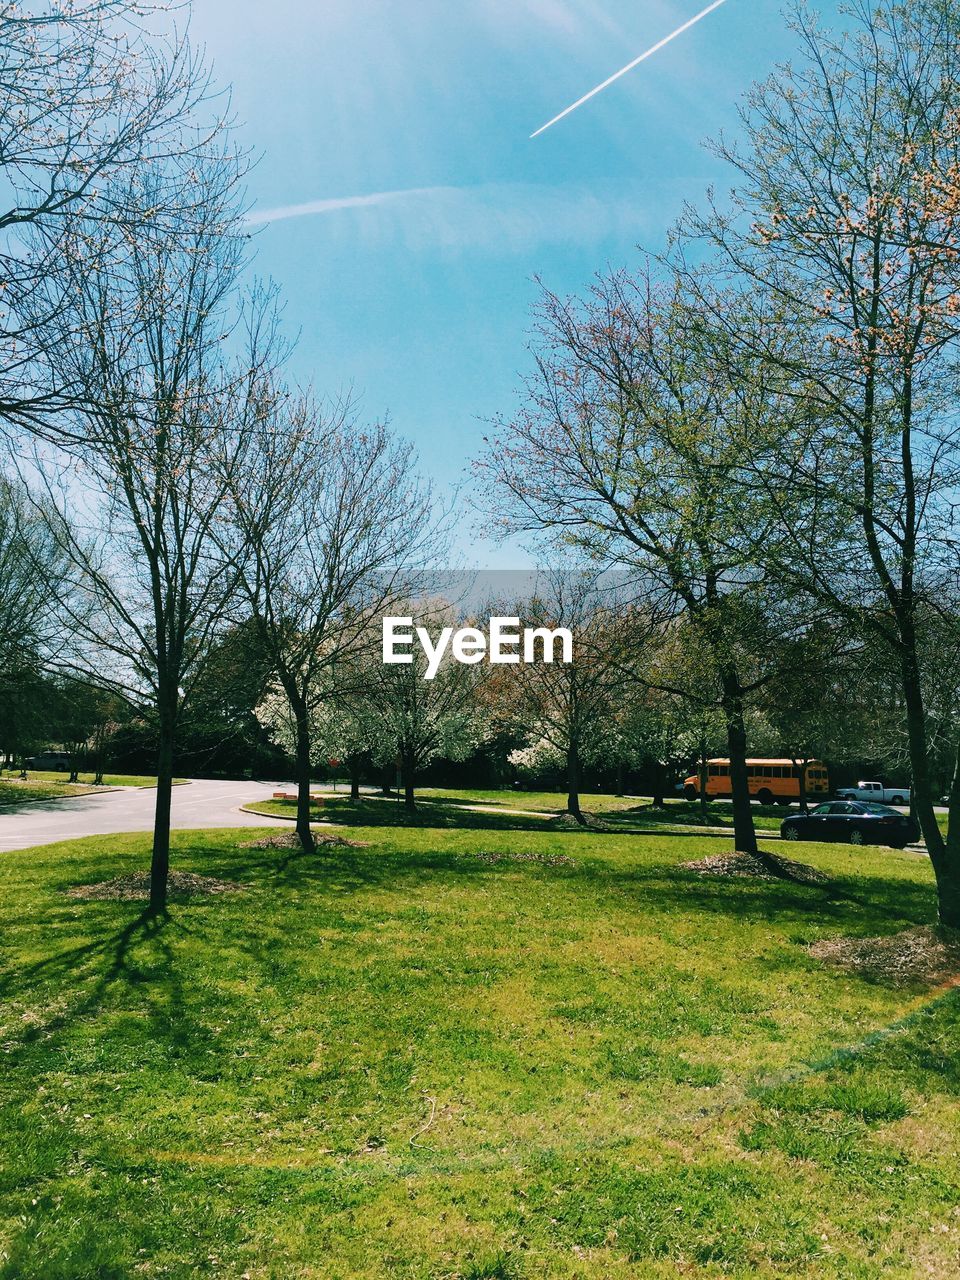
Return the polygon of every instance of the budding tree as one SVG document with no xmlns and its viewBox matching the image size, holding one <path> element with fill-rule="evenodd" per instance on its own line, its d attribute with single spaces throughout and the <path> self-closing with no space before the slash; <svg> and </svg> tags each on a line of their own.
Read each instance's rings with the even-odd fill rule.
<svg viewBox="0 0 960 1280">
<path fill-rule="evenodd" d="M 766 570 L 799 586 L 860 628 L 867 625 L 893 655 L 904 702 L 915 808 L 936 875 L 941 923 L 960 927 L 960 768 L 947 840 L 937 824 L 923 667 L 922 620 L 956 578 L 958 562 L 954 525 L 960 465 L 960 427 L 955 410 L 955 374 L 960 324 L 960 133 L 956 105 L 960 74 L 960 9 L 940 0 L 856 0 L 847 10 L 852 29 L 834 35 L 804 6 L 795 13 L 800 56 L 752 90 L 743 115 L 745 142 L 718 148 L 742 177 L 731 210 L 693 221 L 722 251 L 748 290 L 765 295 L 807 327 L 807 341 L 763 353 L 803 384 L 808 412 L 793 419 L 779 449 L 745 450 L 744 459 L 755 457 L 752 482 L 764 490 L 780 534 L 764 538 Z M 749 331 L 736 335 L 741 350 L 754 339 Z"/>
<path fill-rule="evenodd" d="M 726 375 L 726 334 L 703 323 L 703 309 L 677 277 L 616 274 L 598 280 L 590 298 L 567 302 L 547 293 L 541 309 L 540 339 L 525 408 L 515 419 L 500 426 L 478 468 L 507 529 L 536 531 L 575 544 L 600 561 L 630 569 L 653 617 L 683 613 L 710 655 L 727 734 L 737 849 L 757 851 L 746 769 L 746 705 L 752 690 L 765 678 L 754 658 L 763 652 L 763 634 L 785 626 L 783 613 L 774 620 L 763 579 L 753 564 L 748 501 L 734 486 L 747 440 L 774 437 L 780 428 L 776 389 L 765 384 L 763 364 L 743 368 L 735 382 Z"/>
<path fill-rule="evenodd" d="M 364 644 L 373 620 L 386 611 L 435 544 L 431 492 L 418 478 L 412 449 L 381 424 L 363 426 L 348 404 L 326 410 L 307 394 L 288 394 L 265 382 L 249 398 L 237 445 L 224 454 L 223 469 L 229 480 L 229 528 L 222 532 L 223 546 L 239 561 L 241 589 L 279 687 L 288 702 L 293 726 L 298 793 L 297 834 L 306 853 L 316 848 L 310 828 L 310 781 L 313 752 L 312 724 L 320 703 L 336 697 L 336 676 L 348 656 Z"/>
<path fill-rule="evenodd" d="M 309 717 L 311 764 L 315 767 L 327 764 L 332 760 L 345 761 L 350 778 L 352 800 L 360 798 L 360 775 L 364 761 L 378 756 L 383 746 L 379 733 L 377 718 L 370 701 L 369 683 L 363 676 L 364 662 L 353 660 L 349 675 L 340 666 L 325 673 L 327 688 L 312 697 Z M 288 699 L 281 689 L 271 688 L 256 707 L 256 715 L 274 742 L 292 758 L 296 758 L 298 737 L 296 719 Z"/>
</svg>

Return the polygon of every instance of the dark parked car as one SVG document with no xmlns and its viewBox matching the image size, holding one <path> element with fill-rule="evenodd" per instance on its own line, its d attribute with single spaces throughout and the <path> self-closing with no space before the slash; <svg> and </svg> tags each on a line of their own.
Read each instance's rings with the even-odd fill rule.
<svg viewBox="0 0 960 1280">
<path fill-rule="evenodd" d="M 900 813 L 885 805 L 866 802 L 837 800 L 819 805 L 807 814 L 795 814 L 788 817 L 781 823 L 781 836 L 786 840 L 838 841 L 856 844 L 884 845 L 900 848 L 919 839 L 919 827 L 912 817 Z"/>
<path fill-rule="evenodd" d="M 42 771 L 68 771 L 71 766 L 71 759 L 67 753 L 49 750 L 42 752 L 35 756 L 26 759 L 24 763 L 27 768 Z"/>
</svg>

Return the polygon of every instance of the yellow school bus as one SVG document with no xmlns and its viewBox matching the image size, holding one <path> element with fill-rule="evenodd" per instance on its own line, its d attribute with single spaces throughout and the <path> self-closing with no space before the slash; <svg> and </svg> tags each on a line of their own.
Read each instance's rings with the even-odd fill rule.
<svg viewBox="0 0 960 1280">
<path fill-rule="evenodd" d="M 746 762 L 750 796 L 765 804 L 778 803 L 785 805 L 800 798 L 800 770 L 804 769 L 806 777 L 806 794 L 811 799 L 827 796 L 829 790 L 829 780 L 826 765 L 818 760 L 811 760 L 799 767 L 787 758 L 748 758 Z M 729 798 L 731 794 L 730 759 L 717 758 L 706 761 L 706 777 L 705 794 L 711 798 Z M 688 799 L 696 799 L 700 796 L 701 778 L 698 773 L 684 779 L 684 793 Z"/>
</svg>

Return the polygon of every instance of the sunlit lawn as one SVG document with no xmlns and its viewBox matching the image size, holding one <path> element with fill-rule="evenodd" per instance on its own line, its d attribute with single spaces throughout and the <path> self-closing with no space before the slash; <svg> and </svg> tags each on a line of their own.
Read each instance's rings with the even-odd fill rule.
<svg viewBox="0 0 960 1280">
<path fill-rule="evenodd" d="M 553 831 L 538 819 L 472 816 L 469 829 L 450 829 L 421 814 L 419 826 L 386 826 L 390 806 L 367 802 L 346 834 L 365 845 L 307 858 L 290 850 L 240 848 L 249 831 L 177 834 L 174 865 L 240 883 L 243 893 L 175 901 L 165 922 L 151 922 L 134 902 L 76 902 L 63 890 L 145 867 L 147 837 L 107 836 L 1 856 L 0 1275 L 8 1280 L 115 1280 L 120 1277 L 352 1278 L 555 1277 L 946 1277 L 960 1273 L 960 1007 L 956 995 L 894 989 L 821 967 L 801 944 L 826 935 L 886 933 L 932 919 L 930 866 L 915 854 L 832 846 L 792 846 L 790 852 L 830 872 L 833 886 L 701 878 L 677 864 L 718 850 L 718 838 Z"/>
<path fill-rule="evenodd" d="M 654 809 L 650 797 L 618 796 L 587 791 L 581 794 L 580 802 L 584 811 L 602 816 L 607 821 L 647 827 L 678 824 L 733 827 L 732 806 L 729 800 L 711 800 L 704 811 L 699 802 L 676 796 L 667 797 L 664 810 Z M 478 790 L 443 788 L 425 788 L 417 792 L 418 798 L 435 803 L 480 804 L 557 813 L 566 810 L 567 794 L 556 792 L 529 792 L 521 790 Z M 778 830 L 784 817 L 798 809 L 797 803 L 786 807 L 753 803 L 752 810 L 757 830 Z M 947 828 L 947 814 L 938 812 L 938 822 L 945 833 Z M 819 796 L 809 804 L 821 803 L 825 797 Z"/>
<path fill-rule="evenodd" d="M 532 826 L 542 827 L 544 818 L 563 813 L 567 805 L 566 793 L 424 788 L 415 792 L 419 814 L 412 818 L 405 814 L 401 802 L 395 797 L 364 795 L 359 812 L 368 815 L 377 822 L 397 820 L 418 825 L 461 825 L 472 820 L 467 811 L 478 808 L 544 815 L 534 819 Z M 728 801 L 712 801 L 703 813 L 700 803 L 677 799 L 668 800 L 664 809 L 654 808 L 649 798 L 584 793 L 580 798 L 583 811 L 626 830 L 654 830 L 664 827 L 733 827 L 732 808 Z M 314 816 L 356 821 L 358 810 L 346 793 L 327 793 L 314 810 Z M 779 830 L 783 817 L 791 810 L 773 806 L 753 805 L 754 822 L 759 830 Z M 295 804 L 289 801 L 266 801 L 252 806 L 256 811 L 277 816 L 295 816 Z M 389 817 L 391 810 L 400 815 L 398 819 Z"/>
<path fill-rule="evenodd" d="M 112 773 L 106 772 L 104 776 L 102 785 L 110 787 L 131 786 L 136 787 L 150 787 L 156 785 L 156 777 L 151 775 L 137 775 Z M 69 776 L 68 772 L 40 771 L 28 770 L 28 777 L 35 780 L 50 781 L 65 781 Z M 78 775 L 78 780 L 82 783 L 93 784 L 95 773 L 81 771 Z M 14 770 L 6 776 L 17 776 Z M 175 780 L 182 783 L 182 778 Z"/>
<path fill-rule="evenodd" d="M 94 789 L 90 786 L 69 784 L 65 781 L 54 780 L 31 774 L 27 781 L 21 781 L 18 774 L 6 777 L 0 776 L 0 806 L 13 805 L 33 800 L 45 800 L 85 794 Z"/>
<path fill-rule="evenodd" d="M 562 811 L 566 808 L 567 794 L 558 792 L 492 789 L 422 788 L 417 791 L 418 799 L 471 803 L 550 812 Z M 640 798 L 585 792 L 581 799 L 584 808 L 597 813 L 633 808 L 641 802 Z"/>
<path fill-rule="evenodd" d="M 27 781 L 21 781 L 19 770 L 0 771 L 0 806 L 21 803 L 25 800 L 41 800 L 86 794 L 101 787 L 93 787 L 95 775 L 91 772 L 78 773 L 78 784 L 68 783 L 69 773 L 63 772 L 27 770 Z M 105 774 L 102 788 L 124 787 L 148 787 L 156 785 L 156 778 L 148 776 Z"/>
</svg>

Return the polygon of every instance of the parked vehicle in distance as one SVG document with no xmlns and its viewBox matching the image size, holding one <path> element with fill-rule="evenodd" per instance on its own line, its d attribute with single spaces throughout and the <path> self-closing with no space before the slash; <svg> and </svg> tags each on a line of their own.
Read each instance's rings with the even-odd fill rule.
<svg viewBox="0 0 960 1280">
<path fill-rule="evenodd" d="M 856 786 L 838 788 L 836 793 L 837 799 L 859 800 L 890 804 L 908 804 L 910 800 L 910 789 L 903 787 L 884 787 L 879 782 L 859 780 Z"/>
<path fill-rule="evenodd" d="M 781 836 L 786 840 L 806 840 L 828 842 L 843 842 L 860 845 L 882 845 L 901 848 L 919 839 L 920 833 L 916 820 L 881 804 L 843 800 L 835 800 L 818 806 L 807 814 L 795 814 L 785 818 L 781 825 Z"/>
<path fill-rule="evenodd" d="M 69 755 L 63 752 L 55 751 L 44 751 L 35 756 L 26 759 L 24 763 L 26 768 L 43 771 L 70 771 L 71 763 Z"/>
<path fill-rule="evenodd" d="M 825 764 L 814 759 L 801 766 L 794 765 L 792 760 L 784 758 L 751 758 L 746 761 L 750 796 L 763 804 L 777 803 L 785 806 L 800 798 L 800 786 L 801 768 L 805 769 L 806 795 L 813 800 L 829 793 L 828 773 Z M 710 798 L 731 798 L 730 760 L 719 758 L 706 761 L 705 794 Z M 690 800 L 699 799 L 701 780 L 699 773 L 685 779 L 683 786 L 685 796 Z"/>
</svg>

